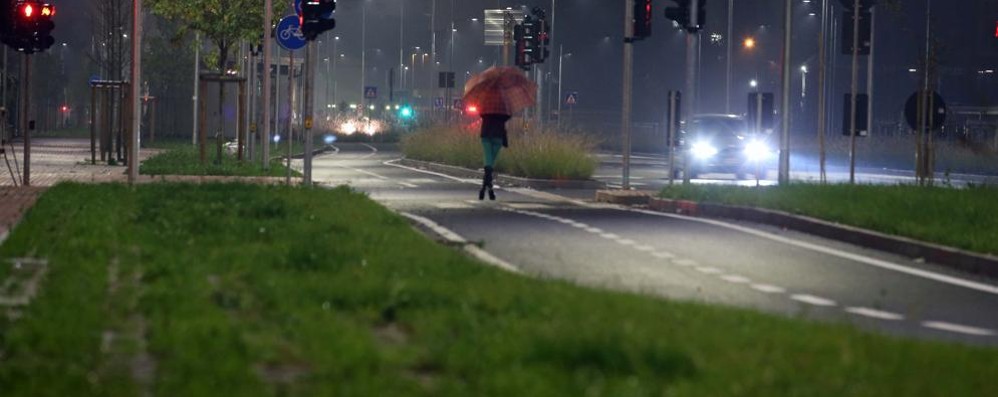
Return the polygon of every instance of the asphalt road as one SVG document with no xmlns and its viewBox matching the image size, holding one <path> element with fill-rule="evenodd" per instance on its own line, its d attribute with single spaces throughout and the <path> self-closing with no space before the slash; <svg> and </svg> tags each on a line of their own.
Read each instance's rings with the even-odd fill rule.
<svg viewBox="0 0 998 397">
<path fill-rule="evenodd" d="M 420 227 L 449 239 L 479 243 L 484 250 L 473 250 L 480 258 L 531 275 L 570 280 L 590 286 L 637 292 L 664 297 L 730 305 L 821 321 L 848 322 L 869 330 L 904 336 L 998 346 L 998 282 L 957 273 L 933 265 L 802 234 L 756 225 L 700 219 L 638 211 L 593 203 L 580 198 L 592 197 L 592 191 L 562 191 L 544 192 L 525 189 L 498 189 L 498 202 L 477 201 L 477 181 L 459 179 L 400 166 L 392 162 L 400 156 L 390 148 L 379 150 L 366 144 L 337 144 L 337 151 L 314 159 L 314 179 L 323 186 L 348 185 L 420 223 Z"/>
</svg>

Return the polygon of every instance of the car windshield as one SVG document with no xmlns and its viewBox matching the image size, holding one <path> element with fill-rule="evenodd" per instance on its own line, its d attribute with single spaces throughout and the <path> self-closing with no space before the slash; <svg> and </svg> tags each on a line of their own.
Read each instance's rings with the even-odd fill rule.
<svg viewBox="0 0 998 397">
<path fill-rule="evenodd" d="M 745 121 L 741 119 L 730 117 L 700 117 L 694 119 L 691 131 L 693 135 L 698 137 L 728 140 L 733 140 L 745 134 L 747 129 Z"/>
</svg>

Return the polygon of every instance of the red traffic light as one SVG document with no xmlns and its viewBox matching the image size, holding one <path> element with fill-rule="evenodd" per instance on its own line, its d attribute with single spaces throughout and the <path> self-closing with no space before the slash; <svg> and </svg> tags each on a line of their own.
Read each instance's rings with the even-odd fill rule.
<svg viewBox="0 0 998 397">
<path fill-rule="evenodd" d="M 34 14 L 34 7 L 30 4 L 23 4 L 21 7 L 20 14 L 27 18 L 31 18 Z"/>
<path fill-rule="evenodd" d="M 50 16 L 50 17 L 55 15 L 55 7 L 51 5 L 43 5 L 40 14 L 43 16 Z"/>
</svg>

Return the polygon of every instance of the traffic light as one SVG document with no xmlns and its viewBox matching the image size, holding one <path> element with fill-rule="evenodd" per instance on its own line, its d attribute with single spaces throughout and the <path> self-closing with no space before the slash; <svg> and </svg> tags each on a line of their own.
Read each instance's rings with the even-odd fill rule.
<svg viewBox="0 0 998 397">
<path fill-rule="evenodd" d="M 300 23 L 302 35 L 309 41 L 315 40 L 320 34 L 335 28 L 336 24 L 333 14 L 336 8 L 336 0 L 303 0 L 301 6 Z"/>
<path fill-rule="evenodd" d="M 690 14 L 690 7 L 691 3 L 690 0 L 676 0 L 678 6 L 672 7 L 667 7 L 665 10 L 665 14 L 666 18 L 673 21 L 681 28 L 685 28 L 689 26 Z"/>
<path fill-rule="evenodd" d="M 28 0 L 15 2 L 12 7 L 6 7 L 3 14 L 4 30 L 1 35 L 3 43 L 8 45 L 15 49 L 29 54 L 49 48 L 55 43 L 51 33 L 55 26 L 52 20 L 55 14 L 55 7 L 41 2 Z"/>
<path fill-rule="evenodd" d="M 706 21 L 706 0 L 675 0 L 678 6 L 673 7 L 667 7 L 665 10 L 665 16 L 676 23 L 680 27 L 686 30 L 691 34 L 699 32 L 704 26 Z M 691 12 L 695 1 L 697 10 L 697 20 L 695 24 L 691 22 Z"/>
<path fill-rule="evenodd" d="M 634 6 L 633 35 L 632 40 L 641 40 L 651 36 L 652 30 L 652 21 L 653 17 L 652 0 L 636 0 Z"/>
<path fill-rule="evenodd" d="M 414 116 L 414 112 L 412 107 L 408 105 L 406 105 L 401 107 L 398 113 L 400 118 L 402 119 L 406 119 L 406 120 L 410 119 Z"/>
<path fill-rule="evenodd" d="M 533 62 L 532 54 L 534 49 L 532 44 L 533 38 L 533 21 L 531 17 L 527 16 L 522 23 L 514 27 L 514 39 L 516 47 L 516 51 L 515 64 L 525 70 L 529 70 Z"/>
</svg>

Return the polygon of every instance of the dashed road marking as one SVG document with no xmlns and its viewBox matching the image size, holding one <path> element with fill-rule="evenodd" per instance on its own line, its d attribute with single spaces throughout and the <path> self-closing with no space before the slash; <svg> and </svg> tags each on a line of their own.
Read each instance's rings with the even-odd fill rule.
<svg viewBox="0 0 998 397">
<path fill-rule="evenodd" d="M 858 307 L 850 307 L 845 309 L 846 312 L 858 315 L 882 320 L 897 321 L 904 320 L 904 315 L 870 308 Z"/>
<path fill-rule="evenodd" d="M 605 232 L 602 229 L 594 227 L 588 227 L 584 229 L 586 231 L 591 233 L 600 234 Z"/>
<path fill-rule="evenodd" d="M 996 335 L 995 331 L 988 329 L 969 326 L 945 322 L 935 321 L 927 321 L 922 323 L 923 326 L 927 328 L 951 332 L 976 336 L 994 336 Z"/>
<path fill-rule="evenodd" d="M 508 203 L 507 206 L 512 208 L 519 209 L 548 209 L 552 208 L 550 205 L 538 203 Z"/>
<path fill-rule="evenodd" d="M 724 272 L 720 269 L 713 267 L 696 267 L 696 271 L 706 274 L 720 274 Z"/>
<path fill-rule="evenodd" d="M 441 203 L 437 203 L 433 205 L 439 209 L 467 209 L 474 208 L 470 205 L 465 203 L 452 203 L 445 202 Z"/>
<path fill-rule="evenodd" d="M 651 255 L 659 259 L 674 259 L 676 255 L 667 252 L 659 251 L 657 252 L 653 252 Z"/>
<path fill-rule="evenodd" d="M 745 277 L 737 275 L 726 275 L 721 277 L 722 280 L 732 283 L 736 284 L 740 284 L 749 283 L 751 280 Z"/>
<path fill-rule="evenodd" d="M 696 266 L 699 264 L 697 262 L 691 259 L 677 259 L 673 261 L 673 263 L 679 266 L 690 267 Z"/>
<path fill-rule="evenodd" d="M 617 235 L 612 233 L 601 233 L 600 236 L 607 239 L 615 240 L 621 238 Z"/>
<path fill-rule="evenodd" d="M 650 252 L 655 250 L 655 248 L 651 246 L 647 245 L 639 245 L 635 247 L 636 250 L 646 252 Z"/>
<path fill-rule="evenodd" d="M 626 239 L 621 239 L 617 240 L 618 243 L 623 245 L 632 246 L 637 244 L 634 240 Z"/>
<path fill-rule="evenodd" d="M 796 301 L 813 305 L 818 306 L 830 307 L 836 305 L 836 302 L 828 299 L 811 295 L 805 294 L 795 294 L 791 295 L 791 299 Z"/>
<path fill-rule="evenodd" d="M 781 294 L 787 292 L 784 288 L 767 284 L 751 284 L 751 288 L 765 293 L 774 294 Z"/>
</svg>

